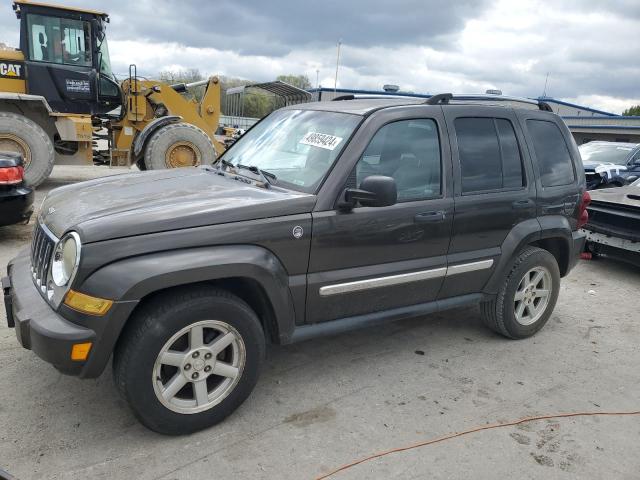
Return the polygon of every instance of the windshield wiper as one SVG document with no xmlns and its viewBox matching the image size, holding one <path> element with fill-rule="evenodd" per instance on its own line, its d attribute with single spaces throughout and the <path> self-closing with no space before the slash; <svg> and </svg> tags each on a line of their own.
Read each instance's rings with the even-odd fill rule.
<svg viewBox="0 0 640 480">
<path fill-rule="evenodd" d="M 234 169 L 235 167 L 236 166 L 232 163 L 222 158 L 217 161 L 219 162 L 218 169 L 220 172 L 222 169 L 222 167 L 226 167 Z"/>
<path fill-rule="evenodd" d="M 250 171 L 255 174 L 260 176 L 265 184 L 266 185 L 270 185 L 277 181 L 277 176 L 270 172 L 261 169 L 256 166 L 252 165 L 248 166 L 246 165 L 238 164 L 234 166 L 237 168 L 244 169 Z"/>
</svg>

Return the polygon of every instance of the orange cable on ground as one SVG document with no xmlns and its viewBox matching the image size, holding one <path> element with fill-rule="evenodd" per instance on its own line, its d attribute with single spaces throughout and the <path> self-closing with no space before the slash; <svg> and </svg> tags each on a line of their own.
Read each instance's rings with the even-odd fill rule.
<svg viewBox="0 0 640 480">
<path fill-rule="evenodd" d="M 529 422 L 550 419 L 565 418 L 583 416 L 625 416 L 640 415 L 640 411 L 628 411 L 626 412 L 580 412 L 560 414 L 534 416 L 522 418 L 511 422 L 489 424 L 481 426 L 429 440 L 380 452 L 344 465 L 326 474 L 317 477 L 316 480 L 323 480 L 332 476 L 337 473 L 370 460 L 388 455 L 429 445 L 484 430 L 513 426 Z"/>
</svg>

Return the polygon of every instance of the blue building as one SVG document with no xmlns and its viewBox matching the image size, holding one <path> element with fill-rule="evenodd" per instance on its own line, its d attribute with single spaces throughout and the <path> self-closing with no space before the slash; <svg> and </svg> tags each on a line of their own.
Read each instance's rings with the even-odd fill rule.
<svg viewBox="0 0 640 480">
<path fill-rule="evenodd" d="M 553 111 L 562 117 L 572 133 L 577 143 L 580 144 L 595 140 L 602 140 L 640 143 L 640 117 L 627 117 L 567 102 L 550 97 L 538 97 L 534 99 L 545 101 L 553 110 Z M 327 101 L 342 95 L 385 95 L 429 98 L 432 94 L 421 94 L 410 92 L 403 92 L 390 87 L 382 91 L 343 89 L 322 88 L 310 89 L 312 101 Z"/>
</svg>

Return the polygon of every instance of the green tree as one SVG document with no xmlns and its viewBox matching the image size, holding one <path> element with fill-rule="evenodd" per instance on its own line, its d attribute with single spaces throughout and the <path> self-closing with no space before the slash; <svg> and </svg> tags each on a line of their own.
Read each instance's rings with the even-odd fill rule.
<svg viewBox="0 0 640 480">
<path fill-rule="evenodd" d="M 161 71 L 159 74 L 159 80 L 166 84 L 187 83 L 193 83 L 204 79 L 204 77 L 197 68 L 188 68 L 190 69 L 178 70 L 171 70 Z M 189 91 L 184 93 L 183 95 L 190 99 L 194 99 L 199 102 L 204 94 L 204 86 L 200 86 L 192 89 Z"/>
<path fill-rule="evenodd" d="M 624 116 L 640 116 L 640 105 L 635 105 L 625 110 L 622 114 Z"/>
<path fill-rule="evenodd" d="M 301 89 L 305 90 L 311 88 L 311 84 L 308 77 L 304 74 L 300 75 L 289 74 L 287 75 L 278 75 L 277 80 L 287 83 Z"/>
</svg>

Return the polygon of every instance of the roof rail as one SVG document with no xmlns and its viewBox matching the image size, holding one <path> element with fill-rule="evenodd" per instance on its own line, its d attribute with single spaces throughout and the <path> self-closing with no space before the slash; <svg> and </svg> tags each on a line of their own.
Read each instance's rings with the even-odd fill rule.
<svg viewBox="0 0 640 480">
<path fill-rule="evenodd" d="M 333 101 L 356 100 L 370 100 L 399 99 L 421 99 L 425 97 L 420 97 L 408 95 L 398 95 L 381 93 L 379 94 L 350 94 L 340 95 L 330 100 Z"/>
<path fill-rule="evenodd" d="M 553 111 L 549 104 L 543 101 L 519 97 L 514 97 L 491 94 L 458 94 L 454 95 L 449 93 L 440 94 L 434 95 L 425 101 L 424 103 L 429 105 L 448 104 L 452 101 L 490 102 L 501 103 L 499 102 L 519 103 L 537 107 L 539 110 L 553 112 Z"/>
<path fill-rule="evenodd" d="M 348 95 L 344 95 L 338 96 L 332 99 L 332 101 L 355 100 L 355 95 L 351 94 L 346 94 Z"/>
<path fill-rule="evenodd" d="M 438 94 L 434 95 L 427 99 L 424 103 L 430 105 L 445 104 L 450 103 L 448 102 L 454 98 L 454 97 L 452 93 L 441 93 L 443 94 Z"/>
</svg>

